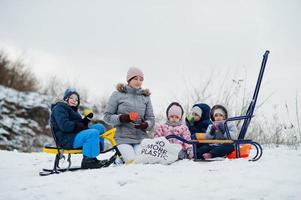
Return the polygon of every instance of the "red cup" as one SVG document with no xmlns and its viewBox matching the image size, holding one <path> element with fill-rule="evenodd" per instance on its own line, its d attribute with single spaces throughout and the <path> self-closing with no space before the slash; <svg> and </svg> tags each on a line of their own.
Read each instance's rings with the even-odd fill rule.
<svg viewBox="0 0 301 200">
<path fill-rule="evenodd" d="M 139 116 L 137 112 L 130 112 L 129 115 L 131 120 L 134 121 L 138 120 Z"/>
</svg>

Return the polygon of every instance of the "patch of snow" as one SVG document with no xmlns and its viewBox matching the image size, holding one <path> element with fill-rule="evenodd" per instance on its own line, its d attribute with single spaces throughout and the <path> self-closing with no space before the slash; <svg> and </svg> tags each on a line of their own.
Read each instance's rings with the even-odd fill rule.
<svg viewBox="0 0 301 200">
<path fill-rule="evenodd" d="M 50 155 L 45 153 L 20 153 L 16 152 L 0 151 L 0 199 L 7 199 L 14 200 L 21 199 L 32 200 L 41 199 L 46 200 L 50 199 L 79 200 L 93 200 L 97 199 L 108 200 L 125 199 L 125 200 L 186 199 L 192 200 L 197 199 L 221 199 L 225 200 L 244 199 L 299 200 L 301 197 L 301 150 L 292 150 L 285 147 L 280 148 L 264 149 L 264 155 L 258 162 L 250 162 L 244 159 L 240 159 L 209 162 L 195 162 L 188 160 L 179 161 L 170 165 L 151 164 L 147 165 L 141 164 L 132 164 L 121 166 L 111 166 L 107 168 L 63 173 L 46 177 L 40 177 L 38 174 L 41 169 L 46 167 L 51 168 L 53 163 L 54 155 Z M 81 160 L 81 155 L 76 155 L 72 158 L 74 165 L 79 165 Z"/>
<path fill-rule="evenodd" d="M 50 106 L 49 102 L 51 102 L 51 98 L 50 96 L 42 95 L 38 93 L 34 92 L 20 92 L 13 89 L 1 86 L 0 87 L 0 100 L 6 99 L 4 101 L 16 103 L 23 107 L 28 108 L 39 105 L 40 106 L 47 108 Z"/>
</svg>

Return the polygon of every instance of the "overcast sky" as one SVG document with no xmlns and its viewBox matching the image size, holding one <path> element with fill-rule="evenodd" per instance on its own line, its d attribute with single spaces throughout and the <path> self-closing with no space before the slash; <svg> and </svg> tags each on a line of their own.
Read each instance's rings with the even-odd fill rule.
<svg viewBox="0 0 301 200">
<path fill-rule="evenodd" d="M 276 104 L 283 105 L 287 101 L 293 105 L 297 91 L 301 91 L 300 77 L 301 67 L 301 3 L 297 0 L 254 0 L 250 1 L 242 0 L 226 0 L 222 1 L 214 0 L 160 0 L 146 1 L 142 0 L 118 1 L 34 1 L 0 0 L 0 48 L 16 55 L 24 55 L 36 74 L 42 79 L 52 74 L 56 75 L 63 79 L 77 82 L 88 88 L 93 95 L 110 95 L 118 82 L 125 82 L 126 73 L 128 68 L 133 65 L 142 69 L 145 74 L 144 86 L 152 91 L 152 99 L 156 109 L 161 109 L 160 104 L 164 108 L 174 96 L 184 94 L 184 80 L 189 80 L 189 84 L 197 85 L 213 71 L 225 74 L 231 78 L 230 72 L 237 73 L 236 78 L 244 77 L 246 72 L 250 87 L 248 90 L 252 91 L 257 77 L 263 53 L 267 48 L 271 51 L 260 96 L 265 97 L 273 93 L 265 112 L 269 112 L 269 106 Z M 215 81 L 221 81 L 217 77 Z"/>
</svg>

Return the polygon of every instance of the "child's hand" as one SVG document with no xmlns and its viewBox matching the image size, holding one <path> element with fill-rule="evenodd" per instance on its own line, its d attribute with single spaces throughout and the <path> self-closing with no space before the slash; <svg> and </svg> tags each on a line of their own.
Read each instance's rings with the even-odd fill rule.
<svg viewBox="0 0 301 200">
<path fill-rule="evenodd" d="M 93 111 L 90 109 L 84 109 L 83 113 L 84 117 L 86 117 L 91 120 L 93 117 Z"/>
<path fill-rule="evenodd" d="M 83 113 L 84 117 L 82 120 L 82 122 L 86 125 L 84 126 L 88 126 L 89 123 L 92 119 L 94 115 L 91 109 L 84 109 Z"/>
<path fill-rule="evenodd" d="M 225 130 L 224 121 L 223 121 L 218 124 L 218 128 L 221 132 L 225 132 Z"/>
<path fill-rule="evenodd" d="M 212 125 L 209 133 L 212 137 L 213 136 L 215 135 L 215 129 L 216 131 L 215 126 L 216 125 Z"/>
<path fill-rule="evenodd" d="M 84 123 L 87 127 L 89 123 L 93 117 L 93 113 L 88 114 L 90 115 L 84 117 L 82 120 L 83 124 Z"/>
<path fill-rule="evenodd" d="M 188 122 L 192 123 L 194 120 L 193 116 L 192 115 L 188 115 L 186 118 Z"/>
<path fill-rule="evenodd" d="M 92 112 L 90 113 L 83 118 L 86 118 L 90 120 L 93 118 L 94 114 Z"/>
</svg>

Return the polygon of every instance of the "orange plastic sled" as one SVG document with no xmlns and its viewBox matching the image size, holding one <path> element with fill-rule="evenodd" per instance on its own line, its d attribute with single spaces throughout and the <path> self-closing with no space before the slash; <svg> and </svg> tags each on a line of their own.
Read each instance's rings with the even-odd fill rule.
<svg viewBox="0 0 301 200">
<path fill-rule="evenodd" d="M 243 144 L 245 145 L 241 145 L 240 148 L 240 158 L 245 158 L 249 156 L 250 152 L 250 151 L 252 148 L 251 144 Z M 235 150 L 226 156 L 228 157 L 226 158 L 231 159 L 235 159 L 236 157 L 236 152 Z"/>
</svg>

